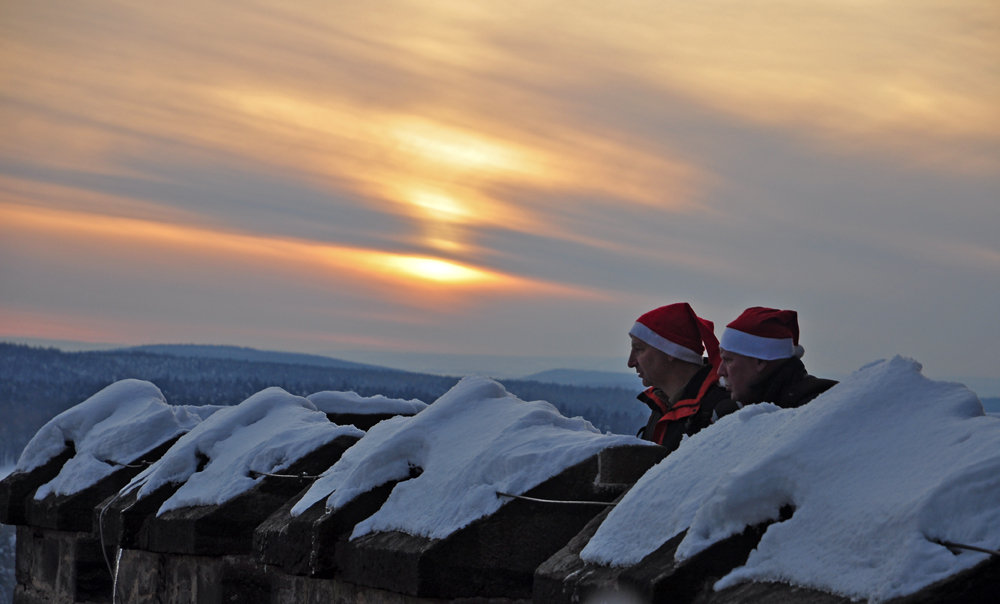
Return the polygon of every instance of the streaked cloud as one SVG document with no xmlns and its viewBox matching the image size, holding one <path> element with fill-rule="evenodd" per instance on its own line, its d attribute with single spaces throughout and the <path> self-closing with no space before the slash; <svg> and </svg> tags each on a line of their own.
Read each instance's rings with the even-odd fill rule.
<svg viewBox="0 0 1000 604">
<path fill-rule="evenodd" d="M 86 239 L 114 249 L 126 242 L 138 243 L 147 248 L 166 246 L 190 253 L 238 258 L 242 269 L 248 271 L 264 260 L 289 266 L 318 265 L 335 272 L 338 279 L 344 279 L 346 274 L 353 274 L 352 281 L 383 281 L 398 287 L 433 288 L 433 293 L 441 293 L 441 287 L 468 289 L 474 296 L 500 289 L 508 295 L 548 295 L 581 296 L 593 295 L 582 289 L 553 283 L 537 282 L 492 270 L 444 259 L 322 244 L 317 242 L 213 230 L 196 226 L 11 204 L 0 203 L 0 215 L 6 230 L 43 239 Z M 405 301 L 419 304 L 418 293 Z"/>
<path fill-rule="evenodd" d="M 940 283 L 975 291 L 965 312 L 976 317 L 997 300 L 995 230 L 1000 167 L 1000 11 L 991 0 L 780 3 L 776 0 L 684 2 L 507 2 L 504 6 L 449 0 L 367 3 L 181 2 L 159 5 L 96 1 L 70 4 L 42 1 L 0 5 L 0 210 L 9 239 L 0 262 L 0 285 L 38 280 L 20 294 L 0 293 L 0 315 L 46 332 L 72 329 L 74 311 L 107 333 L 140 333 L 144 304 L 149 325 L 215 324 L 232 342 L 332 342 L 415 349 L 425 343 L 447 353 L 503 337 L 507 353 L 565 338 L 589 354 L 605 354 L 622 330 L 598 324 L 602 317 L 635 315 L 651 304 L 689 298 L 720 324 L 749 304 L 809 305 L 826 311 L 864 303 L 901 332 L 899 305 L 929 308 L 946 303 L 918 274 L 929 266 L 954 268 Z M 117 332 L 99 304 L 141 282 L 161 294 L 123 305 Z M 235 293 L 253 290 L 254 274 L 265 275 L 290 293 L 252 300 Z M 476 314 L 525 322 L 520 341 L 510 328 L 481 327 Z M 851 365 L 854 342 L 829 357 L 839 369 Z M 87 278 L 105 285 L 77 300 L 65 292 L 82 292 Z M 180 292 L 212 292 L 200 306 Z M 998 328 L 964 336 L 1000 340 Z M 81 283 L 61 286 L 70 265 Z M 302 319 L 290 319 L 281 308 L 295 307 Z M 394 329 L 380 331 L 386 312 Z"/>
</svg>

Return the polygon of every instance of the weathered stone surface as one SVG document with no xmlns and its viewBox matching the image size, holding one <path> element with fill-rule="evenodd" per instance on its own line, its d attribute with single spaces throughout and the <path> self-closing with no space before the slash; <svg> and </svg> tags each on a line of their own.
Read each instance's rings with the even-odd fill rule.
<svg viewBox="0 0 1000 604">
<path fill-rule="evenodd" d="M 155 553 L 135 550 L 122 550 L 119 562 L 117 582 L 118 601 L 130 604 L 269 604 L 273 570 L 255 562 L 249 556 L 229 556 L 213 557 Z"/>
<path fill-rule="evenodd" d="M 447 602 L 451 604 L 531 604 L 530 600 L 515 600 L 504 598 L 468 598 L 452 600 L 445 600 L 430 598 L 421 598 L 373 588 L 360 586 L 333 579 L 314 579 L 280 573 L 274 573 L 271 591 L 271 604 L 443 604 Z"/>
<path fill-rule="evenodd" d="M 39 487 L 55 478 L 65 463 L 75 455 L 75 446 L 71 441 L 65 441 L 66 449 L 61 453 L 42 466 L 29 472 L 15 472 L 9 475 L 0 482 L 0 524 L 17 525 L 28 525 L 26 506 L 29 499 Z"/>
<path fill-rule="evenodd" d="M 682 562 L 675 561 L 674 553 L 687 532 L 675 536 L 634 566 L 625 568 L 601 566 L 584 562 L 579 555 L 596 532 L 608 511 L 594 519 L 564 548 L 540 565 L 534 576 L 533 601 L 537 604 L 577 604 L 599 593 L 628 592 L 647 602 L 661 602 L 682 603 L 690 602 L 711 589 L 717 580 L 746 561 L 750 551 L 756 547 L 768 523 L 748 528 L 743 533 L 719 542 L 697 555 Z M 782 509 L 781 519 L 791 517 L 791 507 Z"/>
<path fill-rule="evenodd" d="M 717 542 L 693 557 L 680 561 L 675 560 L 676 549 L 686 535 L 686 531 L 672 538 L 637 564 L 622 571 L 618 580 L 621 588 L 638 594 L 644 601 L 658 603 L 662 602 L 681 603 L 690 602 L 701 593 L 710 590 L 716 581 L 747 560 L 750 552 L 755 549 L 770 522 L 746 528 L 742 533 Z M 785 508 L 789 511 L 782 514 L 782 519 L 790 517 L 791 508 Z"/>
<path fill-rule="evenodd" d="M 666 457 L 669 452 L 665 447 L 655 446 L 630 445 L 607 448 L 601 451 L 598 455 L 599 468 L 596 482 L 606 485 L 621 485 L 626 488 L 636 483 L 646 471 Z"/>
<path fill-rule="evenodd" d="M 307 486 L 296 496 L 283 505 L 255 529 L 253 537 L 253 557 L 259 563 L 281 567 L 287 573 L 305 575 L 310 574 L 310 559 L 313 551 L 312 540 L 313 523 L 325 512 L 325 501 L 317 502 L 302 514 L 296 517 L 291 516 L 290 511 L 308 490 Z"/>
<path fill-rule="evenodd" d="M 618 576 L 622 569 L 589 564 L 580 559 L 580 553 L 594 535 L 612 509 L 608 508 L 597 515 L 565 546 L 545 561 L 536 569 L 533 579 L 532 598 L 533 602 L 548 604 L 578 604 L 598 592 L 614 592 L 618 590 Z M 624 493 L 615 500 L 616 504 L 623 497 Z"/>
<path fill-rule="evenodd" d="M 293 574 L 332 577 L 337 569 L 335 555 L 338 544 L 346 542 L 355 525 L 376 512 L 386 500 L 398 481 L 391 481 L 359 496 L 340 509 L 330 512 L 325 510 L 325 499 L 317 502 L 298 517 L 291 517 L 290 510 L 306 491 L 287 503 L 258 527 L 254 534 L 254 555 L 259 562 L 280 566 L 285 572 Z"/>
<path fill-rule="evenodd" d="M 136 498 L 137 490 L 122 494 L 115 494 L 99 504 L 93 511 L 93 517 L 98 535 L 103 535 L 106 544 L 113 544 L 126 549 L 148 549 L 149 533 L 149 525 L 159 507 L 180 487 L 181 483 L 168 483 L 140 500 Z"/>
<path fill-rule="evenodd" d="M 14 598 L 14 603 L 45 602 L 67 603 L 78 602 L 89 602 L 102 603 L 111 601 L 112 580 L 102 552 L 99 540 L 89 533 L 56 531 L 47 529 L 18 526 L 17 533 L 15 577 L 17 582 Z"/>
<path fill-rule="evenodd" d="M 531 596 L 532 577 L 536 568 L 577 534 L 602 508 L 592 505 L 540 503 L 514 499 L 489 517 L 480 519 L 444 539 L 433 540 L 397 532 L 371 534 L 339 545 L 336 554 L 336 561 L 344 581 L 418 597 L 439 598 L 494 597 L 525 599 Z M 602 488 L 594 482 L 598 474 L 598 456 L 596 455 L 541 484 L 526 494 L 531 497 L 562 500 L 610 501 L 622 493 L 621 486 Z"/>
<path fill-rule="evenodd" d="M 577 603 L 598 592 L 617 590 L 617 579 L 622 569 L 586 564 L 579 555 L 613 508 L 607 508 L 595 516 L 569 543 L 540 565 L 534 574 L 532 592 L 534 601 L 564 604 Z M 606 449 L 599 454 L 599 472 L 598 481 L 605 484 L 622 484 L 627 490 L 651 467 L 667 456 L 668 450 L 663 447 L 617 447 Z M 623 493 L 615 500 L 616 504 L 624 497 Z"/>
<path fill-rule="evenodd" d="M 145 549 L 155 552 L 213 556 L 226 554 L 239 555 L 251 555 L 254 530 L 274 512 L 311 483 L 308 479 L 264 476 L 253 488 L 223 504 L 214 506 L 194 506 L 172 510 L 148 519 L 148 536 Z M 289 475 L 317 475 L 334 464 L 346 449 L 359 440 L 352 436 L 339 436 L 333 440 L 291 464 L 283 473 Z"/>
<path fill-rule="evenodd" d="M 120 490 L 148 464 L 158 459 L 176 442 L 175 438 L 147 452 L 128 467 L 122 466 L 90 487 L 74 494 L 65 496 L 50 495 L 42 500 L 27 499 L 26 506 L 27 525 L 66 531 L 88 532 L 96 529 L 93 520 L 93 510 L 103 501 Z"/>
</svg>

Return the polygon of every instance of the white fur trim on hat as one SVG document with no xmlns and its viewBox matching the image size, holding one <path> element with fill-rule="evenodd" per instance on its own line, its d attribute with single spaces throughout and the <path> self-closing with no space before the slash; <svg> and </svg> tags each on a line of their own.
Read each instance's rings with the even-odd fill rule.
<svg viewBox="0 0 1000 604">
<path fill-rule="evenodd" d="M 732 328 L 727 326 L 720 341 L 720 348 L 730 352 L 762 360 L 772 360 L 796 357 L 801 357 L 804 353 L 804 347 L 795 345 L 792 338 L 779 339 L 756 336 Z"/>
<path fill-rule="evenodd" d="M 634 336 L 657 349 L 669 355 L 690 363 L 702 364 L 702 355 L 690 349 L 681 346 L 661 336 L 642 323 L 636 322 L 630 330 L 629 334 Z"/>
</svg>

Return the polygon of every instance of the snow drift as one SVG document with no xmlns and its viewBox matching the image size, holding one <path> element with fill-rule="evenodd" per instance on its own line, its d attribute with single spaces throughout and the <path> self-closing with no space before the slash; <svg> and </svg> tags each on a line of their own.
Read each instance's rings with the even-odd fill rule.
<svg viewBox="0 0 1000 604">
<path fill-rule="evenodd" d="M 130 463 L 156 447 L 193 428 L 221 407 L 170 406 L 165 400 L 160 390 L 150 382 L 133 379 L 127 379 L 113 383 L 81 403 L 56 416 L 41 428 L 24 448 L 14 471 L 28 472 L 41 466 L 64 451 L 68 442 L 72 442 L 76 453 L 63 467 L 57 477 L 37 489 L 34 498 L 39 501 L 51 494 L 70 495 L 86 489 L 116 470 L 119 465 Z"/>
<path fill-rule="evenodd" d="M 440 539 L 500 508 L 505 502 L 497 497 L 497 491 L 520 494 L 608 447 L 629 444 L 650 444 L 631 436 L 603 435 L 584 419 L 563 417 L 553 405 L 543 401 L 525 402 L 510 394 L 498 382 L 475 376 L 464 378 L 448 392 L 414 417 L 394 417 L 375 426 L 315 483 L 291 511 L 296 516 L 324 498 L 328 509 L 338 509 L 355 497 L 389 481 L 401 480 L 379 511 L 355 527 L 352 538 L 371 533 L 397 530 L 414 535 Z M 414 467 L 423 470 L 419 476 L 406 481 Z"/>
<path fill-rule="evenodd" d="M 1000 418 L 986 416 L 976 395 L 962 385 L 927 380 L 917 362 L 898 357 L 868 365 L 805 407 L 787 410 L 768 404 L 747 407 L 689 439 L 643 477 L 611 513 L 581 554 L 584 560 L 603 565 L 626 566 L 635 564 L 670 538 L 689 528 L 677 551 L 677 558 L 687 558 L 748 526 L 778 518 L 779 508 L 789 503 L 796 509 L 791 519 L 770 526 L 747 562 L 717 583 L 717 590 L 745 580 L 779 581 L 876 601 L 905 595 L 985 560 L 988 555 L 966 551 L 957 555 L 935 542 L 942 540 L 995 549 L 1000 545 Z"/>
<path fill-rule="evenodd" d="M 292 395 L 278 387 L 271 387 L 253 395 L 238 405 L 221 409 L 182 437 L 156 462 L 137 476 L 122 492 L 130 492 L 138 488 L 137 498 L 141 499 L 169 483 L 184 483 L 159 509 L 157 515 L 182 507 L 221 504 L 251 489 L 262 476 L 251 477 L 251 472 L 277 473 L 308 453 L 342 435 L 361 437 L 364 432 L 352 426 L 339 426 L 333 423 L 307 399 Z"/>
<path fill-rule="evenodd" d="M 388 398 L 382 395 L 376 395 L 369 397 L 363 397 L 352 391 L 322 391 L 310 395 L 306 398 L 311 402 L 321 411 L 325 413 L 354 414 L 391 414 L 410 415 L 415 414 L 427 407 L 426 403 L 416 399 L 408 400 Z"/>
</svg>

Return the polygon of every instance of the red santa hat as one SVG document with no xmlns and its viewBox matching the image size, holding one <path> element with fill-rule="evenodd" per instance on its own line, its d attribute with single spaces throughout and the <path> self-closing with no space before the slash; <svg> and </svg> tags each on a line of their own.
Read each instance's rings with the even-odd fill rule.
<svg viewBox="0 0 1000 604">
<path fill-rule="evenodd" d="M 714 326 L 712 322 L 698 317 L 688 303 L 675 303 L 652 310 L 640 316 L 628 333 L 651 346 L 669 355 L 684 361 L 698 364 L 702 363 L 702 355 L 706 350 L 712 366 L 718 366 L 718 341 L 714 334 Z"/>
<path fill-rule="evenodd" d="M 796 312 L 791 310 L 780 310 L 762 307 L 753 307 L 745 310 L 738 318 L 727 325 L 719 346 L 727 351 L 763 360 L 772 360 L 803 356 L 804 348 L 799 345 L 799 330 Z"/>
</svg>

